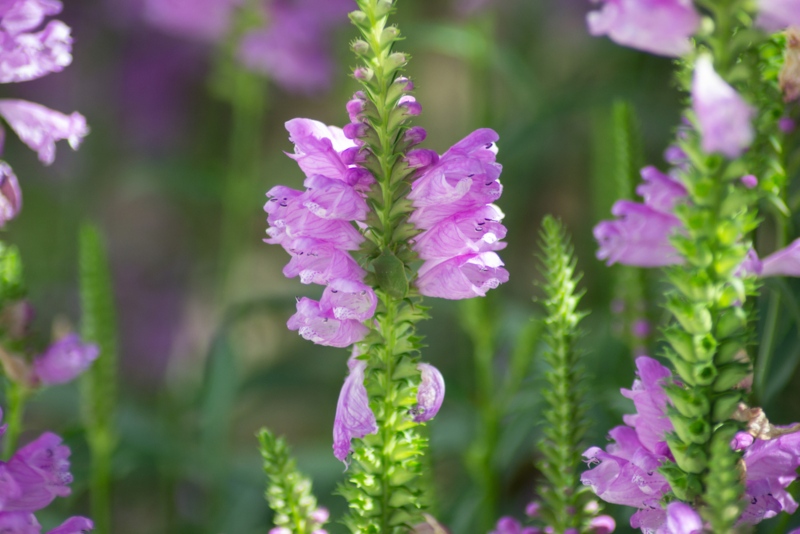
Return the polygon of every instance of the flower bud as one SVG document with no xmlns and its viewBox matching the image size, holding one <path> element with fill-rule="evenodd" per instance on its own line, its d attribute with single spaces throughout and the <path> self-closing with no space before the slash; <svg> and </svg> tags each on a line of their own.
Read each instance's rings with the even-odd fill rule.
<svg viewBox="0 0 800 534">
<path fill-rule="evenodd" d="M 747 174 L 741 178 L 741 182 L 746 188 L 751 189 L 757 187 L 758 181 L 757 177 L 751 174 Z"/>
<path fill-rule="evenodd" d="M 364 41 L 359 39 L 351 43 L 351 48 L 355 54 L 362 56 L 368 55 L 370 51 L 370 47 L 368 43 Z"/>
<path fill-rule="evenodd" d="M 385 49 L 389 47 L 400 37 L 400 33 L 398 28 L 394 26 L 391 26 L 384 29 L 381 34 L 379 40 L 381 47 Z"/>
<path fill-rule="evenodd" d="M 742 393 L 737 390 L 716 397 L 713 401 L 714 403 L 712 415 L 712 420 L 715 422 L 721 422 L 730 419 L 742 399 Z"/>
<path fill-rule="evenodd" d="M 346 138 L 353 140 L 362 138 L 366 136 L 369 130 L 369 125 L 365 123 L 357 122 L 355 123 L 350 123 L 344 126 L 343 131 Z"/>
<path fill-rule="evenodd" d="M 666 439 L 669 447 L 679 467 L 684 471 L 691 474 L 698 474 L 704 471 L 708 463 L 708 457 L 702 445 L 694 444 L 687 444 L 683 442 L 676 436 L 672 434 L 667 434 Z"/>
<path fill-rule="evenodd" d="M 736 386 L 752 372 L 749 364 L 736 362 L 732 362 L 719 368 L 717 378 L 713 385 L 714 392 L 724 392 Z"/>
<path fill-rule="evenodd" d="M 424 141 L 427 135 L 426 130 L 422 127 L 418 126 L 414 126 L 407 129 L 404 133 L 404 141 L 409 147 L 418 145 Z"/>
<path fill-rule="evenodd" d="M 395 52 L 388 56 L 385 64 L 387 71 L 392 71 L 402 67 L 407 63 L 408 59 L 406 54 L 399 52 Z"/>
<path fill-rule="evenodd" d="M 692 419 L 684 417 L 677 413 L 669 415 L 669 418 L 672 423 L 676 433 L 682 441 L 689 443 L 705 444 L 711 436 L 711 428 L 708 422 L 705 418 L 696 418 Z"/>
<path fill-rule="evenodd" d="M 360 10 L 352 11 L 348 15 L 350 19 L 355 25 L 360 26 L 364 25 L 369 23 L 369 18 L 366 13 Z"/>
<path fill-rule="evenodd" d="M 21 191 L 16 177 L 12 169 L 7 163 L 0 161 L 0 227 L 4 226 L 6 222 L 16 217 L 22 206 L 22 202 Z"/>
<path fill-rule="evenodd" d="M 375 7 L 375 17 L 380 18 L 386 16 L 392 11 L 393 5 L 393 0 L 377 0 Z"/>
<path fill-rule="evenodd" d="M 683 328 L 688 332 L 695 335 L 704 335 L 711 331 L 712 325 L 712 321 L 710 313 L 702 304 L 693 304 L 686 300 L 673 294 L 668 300 L 667 307 L 674 315 Z"/>
<path fill-rule="evenodd" d="M 353 75 L 356 79 L 369 82 L 373 78 L 374 74 L 371 68 L 365 67 L 357 67 L 354 71 Z"/>
<path fill-rule="evenodd" d="M 398 103 L 398 107 L 404 110 L 406 116 L 416 116 L 420 115 L 421 111 L 421 106 L 414 97 L 409 95 L 404 95 L 406 96 L 401 97 Z"/>
<path fill-rule="evenodd" d="M 699 394 L 695 389 L 688 389 L 678 386 L 668 386 L 664 388 L 674 407 L 679 413 L 689 418 L 706 417 L 711 409 L 708 398 L 703 394 Z"/>
</svg>

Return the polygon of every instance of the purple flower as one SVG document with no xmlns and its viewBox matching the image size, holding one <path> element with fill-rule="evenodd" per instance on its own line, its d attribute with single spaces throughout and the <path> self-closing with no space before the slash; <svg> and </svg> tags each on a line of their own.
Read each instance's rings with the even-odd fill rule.
<svg viewBox="0 0 800 534">
<path fill-rule="evenodd" d="M 302 337 L 317 344 L 338 347 L 347 347 L 363 339 L 370 330 L 359 321 L 351 319 L 336 319 L 331 310 L 324 311 L 320 307 L 320 303 L 311 299 L 303 297 L 297 302 L 297 312 L 287 321 L 287 327 L 291 330 L 297 330 Z"/>
<path fill-rule="evenodd" d="M 249 69 L 266 74 L 287 91 L 315 92 L 327 89 L 333 76 L 333 62 L 330 52 L 329 37 L 334 27 L 347 21 L 346 15 L 352 7 L 349 0 L 302 0 L 293 2 L 277 1 L 270 6 L 267 18 L 269 22 L 267 26 L 250 31 L 243 37 L 238 50 L 239 60 Z"/>
<path fill-rule="evenodd" d="M 420 363 L 417 367 L 421 374 L 421 381 L 418 387 L 417 398 L 417 406 L 412 410 L 415 415 L 414 421 L 418 423 L 425 422 L 433 419 L 438 412 L 443 402 L 445 393 L 445 384 L 442 374 L 433 366 L 426 363 Z"/>
<path fill-rule="evenodd" d="M 47 534 L 84 534 L 94 529 L 94 525 L 92 521 L 84 517 L 76 516 L 68 519 L 58 527 L 48 532 Z"/>
<path fill-rule="evenodd" d="M 235 0 L 145 0 L 144 9 L 144 17 L 147 22 L 165 31 L 189 38 L 212 42 L 222 39 L 228 31 L 234 9 L 239 2 Z"/>
<path fill-rule="evenodd" d="M 2 99 L 0 103 L 0 113 L 25 144 L 38 153 L 40 161 L 46 165 L 51 164 L 55 158 L 55 142 L 66 138 L 74 151 L 78 148 L 82 140 L 89 132 L 85 118 L 77 112 L 67 115 L 49 109 L 41 105 L 23 100 Z"/>
<path fill-rule="evenodd" d="M 691 49 L 690 37 L 696 32 L 700 23 L 700 16 L 695 10 L 691 0 L 600 0 L 603 4 L 600 10 L 589 13 L 587 19 L 590 33 L 595 36 L 606 35 L 619 44 L 660 55 L 676 57 L 688 53 Z"/>
<path fill-rule="evenodd" d="M 69 448 L 61 444 L 63 440 L 58 436 L 49 432 L 42 434 L 39 438 L 16 451 L 7 464 L 8 473 L 19 486 L 20 495 L 6 501 L 2 510 L 12 512 L 30 512 L 39 510 L 47 506 L 57 497 L 64 497 L 70 495 L 71 491 L 68 485 L 72 482 L 72 476 L 69 472 Z"/>
<path fill-rule="evenodd" d="M 443 259 L 465 254 L 501 250 L 507 245 L 500 241 L 506 236 L 507 230 L 500 222 L 505 215 L 496 205 L 490 204 L 471 211 L 459 212 L 437 223 L 416 238 L 415 249 L 423 260 Z"/>
<path fill-rule="evenodd" d="M 755 112 L 753 108 L 745 102 L 743 98 L 715 72 L 711 58 L 705 55 L 699 58 L 696 62 L 692 88 L 693 109 L 696 115 L 700 132 L 702 136 L 702 149 L 708 153 L 720 152 L 730 158 L 737 158 L 753 141 L 754 133 L 751 121 Z"/>
<path fill-rule="evenodd" d="M 800 25 L 800 0 L 759 0 L 758 3 L 759 12 L 757 21 L 757 25 L 767 31 L 776 32 L 784 29 L 790 26 L 795 26 Z"/>
<path fill-rule="evenodd" d="M 4 227 L 5 223 L 16 217 L 22 206 L 22 199 L 21 192 L 16 175 L 7 163 L 0 161 L 0 227 Z"/>
<path fill-rule="evenodd" d="M 372 288 L 356 280 L 342 279 L 333 279 L 323 293 L 319 306 L 323 313 L 330 313 L 335 318 L 341 320 L 355 320 L 361 322 L 368 320 L 374 315 L 377 304 L 377 298 Z"/>
<path fill-rule="evenodd" d="M 677 501 L 669 504 L 666 510 L 666 528 L 668 533 L 673 534 L 702 534 L 704 529 L 702 520 L 697 512 L 689 505 L 678 501 Z"/>
<path fill-rule="evenodd" d="M 351 451 L 351 439 L 356 438 L 362 438 L 368 434 L 376 433 L 378 429 L 375 417 L 369 405 L 369 399 L 364 383 L 364 374 L 367 366 L 367 362 L 357 359 L 355 350 L 354 355 L 348 362 L 350 372 L 343 385 L 338 401 L 333 430 L 333 448 L 335 457 L 347 464 L 347 458 Z"/>
<path fill-rule="evenodd" d="M 41 32 L 30 33 L 43 22 L 44 17 L 59 13 L 62 7 L 60 2 L 47 0 L 17 0 L 4 4 L 6 11 L 0 14 L 0 34 L 3 44 L 0 54 L 0 83 L 19 82 L 33 80 L 54 72 L 59 72 L 72 62 L 71 49 L 72 41 L 70 28 L 61 21 L 50 21 Z"/>
<path fill-rule="evenodd" d="M 290 134 L 289 140 L 295 145 L 294 153 L 288 155 L 297 162 L 300 167 L 307 176 L 320 175 L 330 178 L 338 179 L 347 182 L 348 167 L 342 160 L 341 153 L 350 148 L 356 147 L 356 144 L 345 136 L 341 128 L 326 125 L 318 121 L 301 118 L 289 120 L 285 125 Z"/>
<path fill-rule="evenodd" d="M 786 247 L 768 256 L 762 260 L 755 266 L 751 267 L 752 272 L 757 272 L 761 277 L 780 276 L 800 277 L 800 239 L 793 242 Z M 758 261 L 756 256 L 756 262 Z"/>
<path fill-rule="evenodd" d="M 609 502 L 644 509 L 656 507 L 662 495 L 669 491 L 669 485 L 665 478 L 657 471 L 663 460 L 670 458 L 664 435 L 672 429 L 672 424 L 666 416 L 667 397 L 662 388 L 663 382 L 670 379 L 671 373 L 655 360 L 642 355 L 636 361 L 639 377 L 634 383 L 631 390 L 622 390 L 623 395 L 633 400 L 638 414 L 626 416 L 624 420 L 627 426 L 617 426 L 608 435 L 615 441 L 604 451 L 596 447 L 587 450 L 583 455 L 590 464 L 598 462 L 597 466 L 581 475 L 583 484 L 590 485 L 598 497 Z"/>
<path fill-rule="evenodd" d="M 308 284 L 314 283 L 324 285 L 328 284 L 331 280 L 339 278 L 355 280 L 361 280 L 366 273 L 349 254 L 326 242 L 310 238 L 298 238 L 283 245 L 292 257 L 290 261 L 283 270 L 283 274 L 289 279 L 299 275 L 301 283 Z"/>
<path fill-rule="evenodd" d="M 741 182 L 746 188 L 751 189 L 755 188 L 758 184 L 758 180 L 757 177 L 751 174 L 743 176 L 740 180 Z"/>
<path fill-rule="evenodd" d="M 495 527 L 495 529 L 488 534 L 541 534 L 541 529 L 534 527 L 522 527 L 519 521 L 511 517 L 506 516 L 499 519 Z"/>
<path fill-rule="evenodd" d="M 62 338 L 54 343 L 41 355 L 35 358 L 33 362 L 33 371 L 37 380 L 43 384 L 48 385 L 61 384 L 71 381 L 86 370 L 99 355 L 99 348 L 93 344 L 84 344 L 77 334 L 72 333 Z"/>
<path fill-rule="evenodd" d="M 590 531 L 594 534 L 610 534 L 614 532 L 616 528 L 616 522 L 611 516 L 605 515 L 601 515 L 590 519 Z"/>
<path fill-rule="evenodd" d="M 420 269 L 416 285 L 422 295 L 457 300 L 485 296 L 488 290 L 493 289 L 508 281 L 509 274 L 503 267 L 503 263 L 499 256 L 493 252 L 485 252 L 477 254 L 468 254 L 437 262 L 433 261 L 426 262 Z"/>
<path fill-rule="evenodd" d="M 681 258 L 668 239 L 681 225 L 680 220 L 673 215 L 673 209 L 686 195 L 686 189 L 678 181 L 652 167 L 642 169 L 641 174 L 645 182 L 637 188 L 637 193 L 644 197 L 644 203 L 640 204 L 626 200 L 619 200 L 612 208 L 612 214 L 619 218 L 612 221 L 603 221 L 594 227 L 594 235 L 600 245 L 597 255 L 598 259 L 605 259 L 609 265 L 619 262 L 628 265 L 643 267 L 655 267 L 681 263 Z"/>
<path fill-rule="evenodd" d="M 8 532 L 12 534 L 40 534 L 41 530 L 41 526 L 36 518 L 32 513 L 26 512 L 2 512 L 0 515 L 0 532 Z"/>
</svg>

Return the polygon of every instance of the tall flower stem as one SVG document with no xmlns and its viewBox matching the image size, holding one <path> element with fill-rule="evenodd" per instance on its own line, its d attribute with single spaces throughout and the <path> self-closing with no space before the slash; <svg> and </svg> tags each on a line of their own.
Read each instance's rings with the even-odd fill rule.
<svg viewBox="0 0 800 534">
<path fill-rule="evenodd" d="M 351 13 L 351 19 L 363 37 L 352 45 L 365 64 L 356 71 L 356 78 L 362 82 L 367 109 L 364 114 L 366 132 L 357 135 L 363 142 L 364 166 L 377 180 L 366 197 L 371 209 L 362 249 L 368 269 L 367 282 L 374 286 L 379 302 L 372 328 L 374 332 L 358 347 L 362 359 L 366 360 L 365 385 L 379 431 L 354 442 L 353 463 L 348 483 L 341 491 L 350 504 L 351 514 L 345 521 L 354 533 L 382 533 L 404 532 L 423 519 L 421 513 L 426 506 L 420 475 L 421 459 L 426 443 L 410 413 L 417 403 L 419 340 L 415 333 L 415 324 L 426 316 L 415 290 L 409 287 L 410 263 L 416 258 L 407 241 L 416 231 L 406 220 L 413 207 L 404 198 L 409 186 L 409 171 L 403 159 L 406 117 L 397 102 L 407 90 L 408 81 L 395 80 L 406 61 L 405 55 L 391 50 L 400 33 L 396 28 L 386 26 L 394 4 L 388 0 L 357 0 L 359 10 Z"/>
</svg>

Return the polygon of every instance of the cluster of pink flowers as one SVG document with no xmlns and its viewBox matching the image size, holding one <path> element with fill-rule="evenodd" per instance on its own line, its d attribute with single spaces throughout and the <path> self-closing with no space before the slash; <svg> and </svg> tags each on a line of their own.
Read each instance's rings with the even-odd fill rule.
<svg viewBox="0 0 800 534">
<path fill-rule="evenodd" d="M 69 471 L 70 448 L 62 444 L 62 439 L 58 436 L 48 432 L 15 452 L 8 462 L 0 462 L 0 531 L 24 534 L 38 534 L 42 530 L 34 513 L 46 507 L 57 497 L 67 497 L 71 492 L 69 485 L 72 481 L 72 476 Z M 93 529 L 93 522 L 87 518 L 75 516 L 69 519 L 60 526 L 47 532 L 49 534 L 82 534 Z M 6 424 L 0 427 L 0 436 L 5 433 Z"/>
<path fill-rule="evenodd" d="M 50 73 L 60 71 L 72 62 L 70 28 L 59 20 L 49 21 L 41 31 L 33 31 L 41 26 L 45 18 L 60 13 L 63 5 L 57 0 L 9 0 L 0 4 L 0 35 L 3 45 L 0 51 L 0 83 L 21 82 L 37 79 Z M 46 165 L 53 163 L 55 156 L 55 142 L 66 138 L 72 148 L 76 149 L 88 132 L 85 118 L 77 112 L 67 115 L 28 101 L 12 99 L 0 99 L 0 115 L 25 144 L 38 153 L 40 161 Z M 21 208 L 22 199 L 16 175 L 7 163 L 0 161 L 0 227 L 16 216 Z M 0 152 L 5 134 L 0 129 Z"/>
<path fill-rule="evenodd" d="M 670 371 L 656 360 L 643 356 L 636 359 L 639 379 L 635 380 L 631 390 L 622 389 L 622 394 L 632 400 L 636 408 L 636 414 L 624 417 L 625 425 L 616 427 L 608 435 L 614 441 L 604 449 L 593 447 L 583 453 L 590 465 L 597 464 L 582 475 L 583 484 L 590 485 L 597 496 L 608 502 L 634 507 L 638 510 L 631 518 L 631 526 L 649 532 L 668 534 L 692 532 L 685 523 L 682 530 L 668 527 L 668 521 L 699 522 L 696 513 L 688 514 L 680 507 L 671 510 L 662 508 L 660 500 L 671 490 L 667 479 L 657 471 L 665 460 L 675 461 L 666 442 L 666 435 L 674 430 L 667 415 L 668 399 L 663 387 L 674 382 Z M 800 432 L 791 432 L 772 439 L 756 439 L 746 433 L 739 433 L 731 444 L 732 448 L 744 451 L 746 482 L 746 506 L 738 521 L 743 524 L 755 524 L 784 511 L 791 514 L 797 509 L 797 504 L 785 489 L 797 478 L 796 470 L 800 465 Z"/>
<path fill-rule="evenodd" d="M 368 209 L 364 196 L 374 178 L 364 169 L 348 163 L 356 145 L 345 137 L 341 129 L 307 119 L 293 119 L 286 124 L 296 151 L 291 155 L 306 175 L 304 192 L 281 186 L 273 187 L 267 194 L 269 198 L 265 206 L 269 225 L 267 243 L 282 245 L 292 258 L 283 271 L 286 277 L 298 276 L 304 284 L 314 283 L 327 286 L 319 302 L 304 297 L 299 300 L 296 313 L 288 322 L 289 328 L 317 344 L 346 347 L 364 338 L 369 330 L 362 323 L 372 317 L 376 309 L 377 299 L 373 289 L 363 283 L 365 272 L 350 255 L 349 251 L 357 250 L 364 239 L 350 221 L 364 222 Z"/>
<path fill-rule="evenodd" d="M 537 526 L 523 526 L 519 520 L 509 516 L 505 516 L 500 518 L 496 524 L 495 529 L 488 534 L 553 534 L 556 530 L 550 526 L 541 527 Z M 616 528 L 616 523 L 613 518 L 607 515 L 600 515 L 590 519 L 589 529 L 589 533 L 594 534 L 610 534 L 614 532 Z M 533 501 L 526 506 L 525 514 L 530 518 L 534 519 L 538 517 L 541 506 L 539 502 Z M 598 502 L 592 501 L 586 505 L 586 510 L 593 510 L 595 514 L 598 509 Z M 576 528 L 569 528 L 564 531 L 564 534 L 580 534 L 580 530 Z"/>
<path fill-rule="evenodd" d="M 264 24 L 249 30 L 241 37 L 237 47 L 237 58 L 247 69 L 265 74 L 286 90 L 312 92 L 326 89 L 333 76 L 333 62 L 329 53 L 328 39 L 334 28 L 347 20 L 345 16 L 354 6 L 350 0 L 263 0 L 259 6 Z M 149 23 L 166 31 L 202 41 L 219 42 L 229 35 L 233 28 L 237 10 L 246 9 L 245 3 L 240 0 L 144 0 L 144 17 Z"/>
<path fill-rule="evenodd" d="M 418 175 L 408 196 L 416 209 L 409 220 L 419 229 L 424 230 L 416 239 L 414 249 L 425 262 L 419 270 L 416 285 L 422 295 L 451 299 L 462 299 L 484 296 L 487 291 L 508 280 L 508 274 L 495 251 L 503 249 L 506 244 L 501 241 L 506 236 L 506 229 L 501 223 L 504 213 L 493 203 L 501 196 L 502 188 L 499 178 L 502 168 L 496 161 L 498 135 L 492 129 L 478 129 L 454 145 L 440 157 L 435 152 L 424 149 L 412 150 L 408 156 L 412 165 L 419 165 Z"/>
</svg>

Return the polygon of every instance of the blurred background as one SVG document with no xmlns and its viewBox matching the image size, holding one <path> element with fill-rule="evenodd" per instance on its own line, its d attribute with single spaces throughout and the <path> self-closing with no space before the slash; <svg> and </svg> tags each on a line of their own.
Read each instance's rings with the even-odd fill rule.
<svg viewBox="0 0 800 534">
<path fill-rule="evenodd" d="M 263 425 L 288 438 L 302 469 L 313 478 L 317 496 L 336 519 L 344 513 L 345 501 L 334 493 L 344 468 L 331 452 L 332 423 L 348 353 L 307 342 L 284 327 L 298 296 L 320 297 L 321 289 L 280 275 L 289 256 L 279 247 L 265 245 L 264 193 L 277 183 L 299 188 L 303 174 L 283 152 L 293 150 L 282 124 L 293 117 L 308 117 L 342 127 L 348 120 L 344 105 L 357 86 L 348 75 L 356 61 L 347 46 L 355 34 L 346 21 L 350 0 L 325 0 L 324 16 L 291 18 L 290 2 L 275 0 L 274 31 L 253 38 L 269 51 L 286 47 L 282 55 L 235 52 L 231 36 L 246 36 L 256 22 L 214 10 L 206 0 L 174 17 L 168 0 L 69 0 L 60 18 L 74 29 L 73 65 L 38 81 L 5 86 L 4 93 L 86 116 L 92 132 L 76 154 L 60 146 L 57 164 L 44 169 L 16 138 L 6 140 L 5 158 L 13 164 L 26 197 L 21 216 L 9 225 L 8 240 L 20 246 L 41 333 L 60 315 L 78 324 L 77 234 L 85 219 L 99 225 L 109 247 L 120 334 L 118 421 L 120 443 L 114 458 L 113 533 L 264 533 L 271 527 L 255 433 Z M 591 230 L 619 195 L 613 128 L 615 114 L 635 112 L 641 160 L 665 168 L 662 154 L 678 121 L 682 97 L 671 82 L 672 62 L 589 37 L 583 20 L 591 4 L 583 0 L 402 0 L 395 20 L 407 38 L 401 45 L 412 57 L 408 70 L 424 112 L 415 123 L 428 129 L 427 147 L 441 152 L 479 126 L 498 130 L 508 247 L 502 254 L 512 279 L 476 305 L 429 299 L 432 318 L 421 326 L 428 345 L 423 358 L 440 368 L 447 382 L 447 401 L 428 430 L 438 501 L 433 513 L 456 533 L 486 533 L 500 514 L 522 516 L 525 504 L 534 497 L 542 367 L 530 331 L 531 318 L 538 316 L 536 243 L 540 221 L 549 212 L 561 218 L 572 233 L 586 292 L 582 306 L 592 314 L 584 321 L 591 427 L 587 444 L 606 444 L 606 434 L 633 405 L 617 391 L 634 380 L 634 355 L 657 352 L 650 339 L 658 324 L 658 272 L 641 277 L 641 307 L 622 309 L 619 280 L 627 274 L 597 261 Z M 87 509 L 87 451 L 80 424 L 77 387 L 69 385 L 49 389 L 31 402 L 28 411 L 29 438 L 45 428 L 62 432 L 73 449 L 74 496 L 47 509 L 55 516 Z M 798 383 L 797 289 L 782 282 L 764 290 L 786 294 L 771 373 L 762 399 L 773 422 L 787 423 L 800 418 Z M 476 351 L 489 351 L 499 392 L 515 350 L 526 350 L 532 363 L 512 396 L 496 407 L 497 428 L 489 436 L 483 409 L 493 393 L 476 385 Z M 607 506 L 622 532 L 628 532 L 626 511 Z M 763 532 L 784 531 L 788 522 L 764 522 Z M 485 329 L 470 329 L 466 316 L 484 318 Z M 335 522 L 329 532 L 345 532 Z"/>
</svg>

